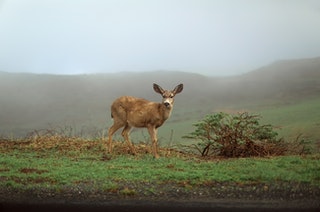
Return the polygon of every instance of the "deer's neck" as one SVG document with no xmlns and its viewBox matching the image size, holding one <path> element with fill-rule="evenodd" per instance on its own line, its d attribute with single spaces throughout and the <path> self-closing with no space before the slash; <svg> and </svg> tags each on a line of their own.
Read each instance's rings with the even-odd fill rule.
<svg viewBox="0 0 320 212">
<path fill-rule="evenodd" d="M 171 115 L 172 109 L 173 107 L 172 106 L 169 108 L 167 108 L 164 104 L 160 103 L 159 104 L 159 111 L 162 116 L 164 121 L 168 119 Z"/>
</svg>

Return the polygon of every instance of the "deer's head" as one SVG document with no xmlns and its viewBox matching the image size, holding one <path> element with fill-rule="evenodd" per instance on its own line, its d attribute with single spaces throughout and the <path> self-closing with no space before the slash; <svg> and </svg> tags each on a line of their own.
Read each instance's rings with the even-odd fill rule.
<svg viewBox="0 0 320 212">
<path fill-rule="evenodd" d="M 162 98 L 162 103 L 167 107 L 165 108 L 171 109 L 173 105 L 174 101 L 174 96 L 179 93 L 183 90 L 183 84 L 181 84 L 177 85 L 174 89 L 170 91 L 171 90 L 165 90 L 163 89 L 158 85 L 154 83 L 153 86 L 154 91 L 162 95 L 163 99 Z"/>
</svg>

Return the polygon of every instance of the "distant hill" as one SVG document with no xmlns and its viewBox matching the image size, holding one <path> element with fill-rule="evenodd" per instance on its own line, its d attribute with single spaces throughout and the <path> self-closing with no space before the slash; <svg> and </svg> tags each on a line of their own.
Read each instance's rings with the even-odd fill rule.
<svg viewBox="0 0 320 212">
<path fill-rule="evenodd" d="M 240 77 L 239 80 L 243 88 L 246 85 L 251 84 L 252 88 L 251 90 L 255 89 L 258 95 L 263 95 L 267 98 L 277 98 L 284 101 L 297 100 L 317 96 L 319 95 L 320 87 L 320 58 L 314 58 L 310 59 L 290 60 L 279 61 L 267 66 L 261 68 L 252 72 L 250 72 Z M 246 89 L 250 89 L 250 85 Z"/>
<path fill-rule="evenodd" d="M 320 92 L 320 58 L 280 61 L 251 72 L 239 76 L 229 77 L 209 77 L 197 74 L 181 72 L 160 71 L 141 73 L 126 73 L 79 75 L 68 76 L 64 75 L 32 74 L 19 74 L 0 72 L 0 134 L 22 136 L 33 130 L 58 126 L 62 127 L 70 126 L 76 131 L 85 133 L 99 129 L 106 129 L 111 124 L 109 107 L 114 99 L 122 95 L 130 95 L 142 97 L 154 101 L 161 101 L 161 97 L 152 90 L 152 83 L 156 82 L 164 88 L 171 89 L 179 83 L 184 83 L 184 91 L 177 96 L 172 121 L 178 122 L 187 119 L 198 119 L 208 112 L 221 108 L 248 108 L 301 101 L 318 96 Z"/>
</svg>

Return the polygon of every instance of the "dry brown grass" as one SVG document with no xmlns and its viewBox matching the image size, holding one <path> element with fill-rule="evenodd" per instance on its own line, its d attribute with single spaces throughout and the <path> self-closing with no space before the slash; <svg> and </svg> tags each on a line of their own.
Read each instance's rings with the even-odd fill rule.
<svg viewBox="0 0 320 212">
<path fill-rule="evenodd" d="M 20 139 L 16 139 L 0 138 L 0 152 L 4 153 L 10 151 L 16 150 L 20 150 L 40 152 L 53 152 L 57 154 L 69 155 L 80 154 L 84 153 L 91 154 L 99 154 L 105 155 L 107 151 L 107 142 L 104 138 L 92 139 L 86 139 L 79 137 L 68 136 L 57 132 L 53 130 L 45 130 L 41 131 L 35 131 L 29 134 L 26 138 Z M 183 157 L 196 156 L 176 149 L 175 148 L 159 147 L 159 151 L 161 156 L 168 157 Z M 127 155 L 131 154 L 130 148 L 125 142 L 117 141 L 113 141 L 113 151 L 112 155 Z M 134 145 L 136 152 L 136 156 L 138 157 L 149 154 L 151 155 L 152 153 L 151 145 L 142 142 Z"/>
<path fill-rule="evenodd" d="M 87 139 L 79 137 L 69 136 L 59 133 L 53 130 L 44 130 L 42 131 L 35 131 L 29 134 L 26 138 L 18 139 L 0 138 L 0 153 L 4 153 L 16 150 L 22 151 L 45 152 L 64 155 L 70 155 L 74 156 L 82 154 L 101 155 L 106 158 L 110 158 L 107 153 L 107 141 L 103 138 L 91 139 Z M 158 151 L 162 157 L 197 158 L 203 160 L 215 160 L 223 158 L 228 158 L 228 156 L 223 157 L 215 155 L 209 154 L 205 156 L 201 156 L 194 145 L 189 145 L 187 146 L 183 146 L 171 148 L 167 147 L 159 147 Z M 250 149 L 262 151 L 267 151 L 266 156 L 275 155 L 282 155 L 289 154 L 293 155 L 300 154 L 300 155 L 305 153 L 305 146 L 300 142 L 295 142 L 295 145 L 290 145 L 288 150 L 288 144 L 285 143 L 281 146 L 271 143 L 266 146 L 254 146 Z M 130 155 L 131 153 L 129 146 L 123 141 L 113 141 L 113 151 L 112 155 Z M 152 155 L 151 145 L 142 142 L 134 144 L 137 159 L 138 158 L 147 155 Z M 267 153 L 270 149 L 276 154 Z M 236 151 L 244 151 L 243 149 L 239 149 Z"/>
</svg>

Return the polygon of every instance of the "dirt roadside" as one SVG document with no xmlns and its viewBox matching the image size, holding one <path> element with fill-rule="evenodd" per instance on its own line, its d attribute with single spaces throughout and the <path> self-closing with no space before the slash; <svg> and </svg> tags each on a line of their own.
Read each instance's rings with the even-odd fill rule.
<svg viewBox="0 0 320 212">
<path fill-rule="evenodd" d="M 240 185 L 223 183 L 215 183 L 211 185 L 207 185 L 192 187 L 188 185 L 184 185 L 169 183 L 156 185 L 124 183 L 122 188 L 115 190 L 103 191 L 98 189 L 94 189 L 89 185 L 80 185 L 73 187 L 67 187 L 60 190 L 36 189 L 29 189 L 24 191 L 5 188 L 0 188 L 0 211 L 24 211 L 28 209 L 32 211 L 57 211 L 61 210 L 76 211 L 146 211 L 230 211 L 320 211 L 320 188 L 313 186 L 300 184 L 300 185 L 287 183 L 283 184 L 275 183 L 271 185 L 261 184 Z"/>
</svg>

